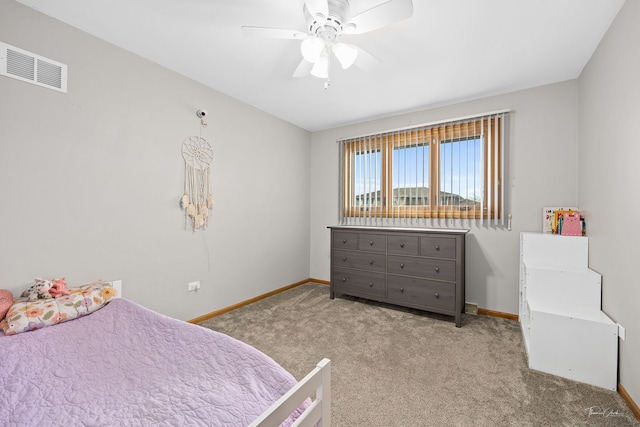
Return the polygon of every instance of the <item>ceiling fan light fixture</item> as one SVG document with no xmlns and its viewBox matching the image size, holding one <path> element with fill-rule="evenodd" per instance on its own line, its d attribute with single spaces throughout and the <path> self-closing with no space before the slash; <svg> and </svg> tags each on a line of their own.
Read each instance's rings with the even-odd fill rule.
<svg viewBox="0 0 640 427">
<path fill-rule="evenodd" d="M 356 59 L 358 54 L 358 50 L 353 46 L 343 43 L 336 43 L 332 48 L 333 51 L 340 63 L 343 69 L 347 69 L 352 66 Z"/>
<path fill-rule="evenodd" d="M 316 77 L 320 78 L 329 79 L 329 59 L 327 55 L 321 55 L 320 57 L 314 65 L 310 72 L 310 74 Z"/>
<path fill-rule="evenodd" d="M 325 47 L 325 42 L 320 38 L 316 37 L 312 37 L 306 39 L 302 41 L 301 46 L 301 51 L 303 58 L 307 61 L 312 63 L 316 63 L 320 58 L 323 51 Z"/>
</svg>

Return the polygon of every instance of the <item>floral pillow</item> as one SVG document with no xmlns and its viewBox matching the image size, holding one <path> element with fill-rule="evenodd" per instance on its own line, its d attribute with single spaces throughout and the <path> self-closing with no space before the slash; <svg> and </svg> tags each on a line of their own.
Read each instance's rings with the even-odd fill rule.
<svg viewBox="0 0 640 427">
<path fill-rule="evenodd" d="M 7 313 L 5 318 L 0 324 L 6 336 L 34 330 L 71 320 L 91 313 L 99 309 L 116 296 L 116 291 L 109 282 L 101 280 L 82 286 L 68 289 L 70 295 L 48 299 L 40 299 L 35 301 L 21 300 L 16 300 Z"/>
<path fill-rule="evenodd" d="M 13 297 L 11 292 L 7 290 L 0 290 L 0 319 L 3 319 L 8 311 L 12 305 L 13 301 Z"/>
</svg>

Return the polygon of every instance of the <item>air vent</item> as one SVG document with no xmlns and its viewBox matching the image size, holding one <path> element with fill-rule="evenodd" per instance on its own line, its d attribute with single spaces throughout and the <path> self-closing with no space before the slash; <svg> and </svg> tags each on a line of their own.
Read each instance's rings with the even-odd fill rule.
<svg viewBox="0 0 640 427">
<path fill-rule="evenodd" d="M 14 47 L 0 41 L 0 75 L 2 75 L 38 85 L 66 93 L 67 91 L 67 66 L 57 62 L 18 48 Z"/>
</svg>

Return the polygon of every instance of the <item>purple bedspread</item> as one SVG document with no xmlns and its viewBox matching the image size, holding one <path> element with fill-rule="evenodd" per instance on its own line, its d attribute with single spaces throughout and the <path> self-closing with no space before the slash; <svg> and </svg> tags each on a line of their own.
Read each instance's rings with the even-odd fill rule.
<svg viewBox="0 0 640 427">
<path fill-rule="evenodd" d="M 223 334 L 161 315 L 125 299 L 116 299 L 100 310 L 85 317 L 43 329 L 11 336 L 0 336 L 0 424 L 11 426 L 161 426 L 246 426 L 296 383 L 293 377 L 270 358 L 252 347 Z"/>
</svg>

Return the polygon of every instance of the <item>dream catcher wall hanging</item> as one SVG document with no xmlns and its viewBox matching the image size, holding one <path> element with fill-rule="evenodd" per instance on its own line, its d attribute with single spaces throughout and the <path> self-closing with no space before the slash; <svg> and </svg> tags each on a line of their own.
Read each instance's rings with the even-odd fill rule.
<svg viewBox="0 0 640 427">
<path fill-rule="evenodd" d="M 182 146 L 182 153 L 185 164 L 185 173 L 184 194 L 181 200 L 181 206 L 185 213 L 185 228 L 190 228 L 194 231 L 198 229 L 206 229 L 211 210 L 213 206 L 213 197 L 211 193 L 211 166 L 213 158 L 213 152 L 211 144 L 205 139 L 200 136 L 194 136 L 184 139 Z M 206 116 L 206 111 L 198 109 L 197 114 L 201 119 L 202 128 L 207 126 L 202 117 Z"/>
</svg>

